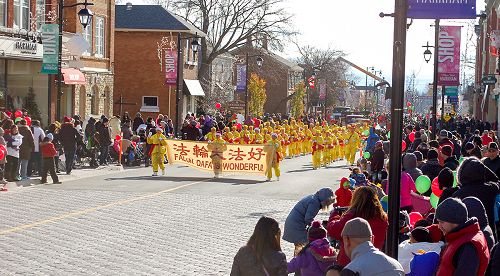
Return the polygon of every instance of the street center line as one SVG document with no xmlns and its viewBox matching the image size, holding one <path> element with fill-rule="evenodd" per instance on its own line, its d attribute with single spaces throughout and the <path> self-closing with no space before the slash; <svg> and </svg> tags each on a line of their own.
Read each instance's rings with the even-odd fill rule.
<svg viewBox="0 0 500 276">
<path fill-rule="evenodd" d="M 197 184 L 213 180 L 213 178 L 207 178 L 207 179 L 186 184 L 154 193 L 131 198 L 120 200 L 106 204 L 93 207 L 81 210 L 69 212 L 64 214 L 46 219 L 41 220 L 31 223 L 18 226 L 1 230 L 0 231 L 0 235 L 4 235 L 17 232 L 24 230 L 51 223 L 69 218 L 75 217 L 93 212 L 104 209 L 137 201 L 150 198 L 166 193 L 170 192 L 187 187 Z"/>
</svg>

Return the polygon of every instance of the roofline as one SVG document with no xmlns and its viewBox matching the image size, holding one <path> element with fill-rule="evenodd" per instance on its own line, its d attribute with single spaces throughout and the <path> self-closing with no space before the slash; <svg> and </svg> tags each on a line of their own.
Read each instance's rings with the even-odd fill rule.
<svg viewBox="0 0 500 276">
<path fill-rule="evenodd" d="M 202 32 L 194 32 L 190 30 L 177 30 L 157 29 L 138 29 L 120 28 L 115 28 L 115 31 L 128 32 L 168 32 L 185 34 L 189 34 L 196 35 L 200 37 L 205 37 L 206 35 Z"/>
</svg>

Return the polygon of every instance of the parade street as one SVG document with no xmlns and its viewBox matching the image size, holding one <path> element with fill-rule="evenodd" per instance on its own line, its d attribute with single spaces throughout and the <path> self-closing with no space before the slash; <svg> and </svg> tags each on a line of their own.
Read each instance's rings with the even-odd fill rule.
<svg viewBox="0 0 500 276">
<path fill-rule="evenodd" d="M 0 194 L 0 246 L 1 258 L 0 275 L 26 274 L 45 275 L 142 275 L 146 274 L 167 275 L 229 275 L 233 258 L 240 246 L 244 245 L 250 236 L 257 221 L 263 215 L 270 216 L 278 220 L 282 229 L 286 217 L 297 200 L 325 186 L 337 189 L 339 180 L 349 172 L 344 161 L 335 162 L 327 168 L 312 170 L 311 155 L 282 161 L 281 181 L 266 182 L 264 175 L 225 175 L 220 179 L 213 179 L 211 172 L 202 172 L 183 166 L 167 166 L 166 176 L 151 177 L 151 169 L 143 167 L 116 172 L 103 176 L 92 176 L 72 181 L 66 181 L 61 185 L 40 185 L 19 188 Z M 293 245 L 282 241 L 284 251 L 288 259 L 292 257 Z M 327 213 L 320 213 L 320 218 L 326 218 Z"/>
</svg>

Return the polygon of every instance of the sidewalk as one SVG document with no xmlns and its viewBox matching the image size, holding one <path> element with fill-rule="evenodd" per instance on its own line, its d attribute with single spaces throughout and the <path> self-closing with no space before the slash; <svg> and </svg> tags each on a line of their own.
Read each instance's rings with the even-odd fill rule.
<svg viewBox="0 0 500 276">
<path fill-rule="evenodd" d="M 97 168 L 92 168 L 76 169 L 72 170 L 71 174 L 67 175 L 63 172 L 58 174 L 59 180 L 64 183 L 65 182 L 88 178 L 98 176 L 102 176 L 119 172 L 124 170 L 123 166 L 114 164 L 107 166 L 101 166 Z M 53 185 L 50 174 L 47 179 L 48 183 L 46 184 L 40 184 L 40 177 L 33 177 L 28 180 L 14 182 L 10 182 L 4 187 L 10 192 L 23 189 L 21 188 L 34 187 L 42 185 Z M 141 167 L 129 167 L 132 168 L 143 168 Z"/>
</svg>

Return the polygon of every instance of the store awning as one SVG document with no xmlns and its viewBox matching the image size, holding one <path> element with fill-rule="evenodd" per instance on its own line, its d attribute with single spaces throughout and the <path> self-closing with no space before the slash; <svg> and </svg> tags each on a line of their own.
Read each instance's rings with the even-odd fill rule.
<svg viewBox="0 0 500 276">
<path fill-rule="evenodd" d="M 197 80 L 192 80 L 184 79 L 184 83 L 185 83 L 190 95 L 193 96 L 205 96 L 205 94 L 203 90 L 199 81 Z"/>
<path fill-rule="evenodd" d="M 76 84 L 85 84 L 86 80 L 84 75 L 80 70 L 73 68 L 64 68 L 62 69 L 63 79 L 64 83 L 69 85 Z"/>
<path fill-rule="evenodd" d="M 483 97 L 481 104 L 481 110 L 484 111 L 486 106 L 487 106 L 487 102 L 486 104 L 488 98 L 489 92 L 489 85 L 487 85 L 486 84 L 485 89 Z"/>
</svg>

